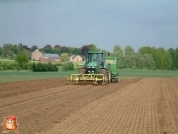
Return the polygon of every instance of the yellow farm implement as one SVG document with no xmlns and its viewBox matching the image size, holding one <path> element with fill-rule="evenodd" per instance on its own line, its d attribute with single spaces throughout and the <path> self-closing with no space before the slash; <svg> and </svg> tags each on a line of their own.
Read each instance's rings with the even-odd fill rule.
<svg viewBox="0 0 178 134">
<path fill-rule="evenodd" d="M 106 84 L 108 83 L 108 79 L 106 75 L 102 74 L 71 74 L 71 76 L 68 80 L 69 84 L 74 84 L 85 83 L 100 84 Z"/>
</svg>

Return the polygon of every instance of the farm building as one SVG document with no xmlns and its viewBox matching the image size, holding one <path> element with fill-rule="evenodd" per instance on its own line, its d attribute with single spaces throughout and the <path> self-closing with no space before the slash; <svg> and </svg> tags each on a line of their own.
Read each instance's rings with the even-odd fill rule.
<svg viewBox="0 0 178 134">
<path fill-rule="evenodd" d="M 37 49 L 33 52 L 32 52 L 31 56 L 31 60 L 34 60 L 39 61 L 43 56 L 42 52 L 41 52 Z"/>
<path fill-rule="evenodd" d="M 70 56 L 70 61 L 73 62 L 82 62 L 83 60 L 81 56 L 79 55 L 74 55 Z"/>
<path fill-rule="evenodd" d="M 61 60 L 58 54 L 53 54 L 47 53 L 49 54 L 44 54 L 42 58 L 41 57 L 39 61 L 42 62 L 60 62 Z"/>
</svg>

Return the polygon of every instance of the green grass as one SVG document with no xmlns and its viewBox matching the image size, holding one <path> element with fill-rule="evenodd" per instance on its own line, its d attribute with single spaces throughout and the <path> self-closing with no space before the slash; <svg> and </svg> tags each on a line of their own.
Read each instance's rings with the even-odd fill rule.
<svg viewBox="0 0 178 134">
<path fill-rule="evenodd" d="M 71 71 L 63 71 L 61 65 L 58 72 L 33 72 L 24 70 L 18 71 L 0 71 L 0 82 L 6 82 L 21 81 L 30 80 L 45 79 L 65 77 L 66 78 L 70 77 L 71 74 L 77 74 L 78 72 L 77 70 Z M 122 69 L 121 71 L 120 69 L 119 76 L 122 77 L 157 77 L 178 77 L 178 71 L 160 70 L 130 70 Z"/>
<path fill-rule="evenodd" d="M 131 76 L 138 77 L 136 76 L 141 77 L 139 76 L 146 77 L 178 77 L 178 71 L 168 70 L 131 70 L 123 69 L 119 71 L 120 76 Z"/>
<path fill-rule="evenodd" d="M 21 71 L 0 71 L 0 82 L 7 82 L 20 81 L 33 80 L 42 79 L 57 78 L 64 77 L 62 78 L 66 77 L 64 78 L 71 77 L 69 76 L 73 73 L 77 73 L 75 71 L 71 71 L 63 72 L 60 71 L 56 72 L 34 72 L 23 70 Z"/>
<path fill-rule="evenodd" d="M 1 64 L 2 63 L 13 64 L 14 62 L 14 60 L 4 59 L 0 59 Z"/>
<path fill-rule="evenodd" d="M 3 63 L 12 64 L 16 62 L 14 60 L 4 59 L 0 59 L 0 62 Z M 38 61 L 29 61 L 29 63 L 38 63 Z"/>
<path fill-rule="evenodd" d="M 82 68 L 84 66 L 84 62 L 76 62 L 78 63 L 74 63 L 74 68 L 77 69 Z"/>
</svg>

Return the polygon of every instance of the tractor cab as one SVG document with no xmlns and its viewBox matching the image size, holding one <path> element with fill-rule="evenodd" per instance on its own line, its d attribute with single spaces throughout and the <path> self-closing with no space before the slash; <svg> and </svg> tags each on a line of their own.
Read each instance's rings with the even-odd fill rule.
<svg viewBox="0 0 178 134">
<path fill-rule="evenodd" d="M 99 62 L 104 61 L 104 53 L 103 52 L 99 53 L 98 51 L 98 53 L 94 52 L 96 53 L 89 52 L 87 58 L 88 61 L 91 62 L 95 61 Z"/>
<path fill-rule="evenodd" d="M 99 52 L 89 51 L 87 57 L 86 56 L 87 60 L 87 61 L 85 65 L 85 66 L 87 70 L 88 71 L 85 73 L 91 74 L 89 73 L 95 74 L 99 73 L 100 67 L 101 69 L 104 65 L 104 53 L 103 52 Z"/>
</svg>

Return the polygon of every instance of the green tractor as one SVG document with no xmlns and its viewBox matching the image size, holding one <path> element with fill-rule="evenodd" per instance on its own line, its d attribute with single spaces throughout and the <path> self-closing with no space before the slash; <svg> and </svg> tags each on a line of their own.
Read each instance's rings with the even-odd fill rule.
<svg viewBox="0 0 178 134">
<path fill-rule="evenodd" d="M 74 82 L 75 83 L 84 82 L 92 82 L 95 84 L 107 84 L 111 82 L 116 82 L 117 80 L 116 62 L 116 57 L 105 57 L 105 56 L 104 52 L 97 51 L 89 51 L 86 56 L 85 63 L 84 67 L 80 69 L 79 70 L 79 74 L 72 74 L 70 80 Z"/>
</svg>

